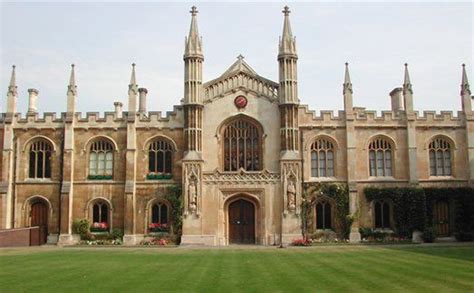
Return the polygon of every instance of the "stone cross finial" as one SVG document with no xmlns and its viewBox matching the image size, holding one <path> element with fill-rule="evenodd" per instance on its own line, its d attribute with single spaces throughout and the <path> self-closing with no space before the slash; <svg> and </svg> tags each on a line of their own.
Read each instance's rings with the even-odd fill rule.
<svg viewBox="0 0 474 293">
<path fill-rule="evenodd" d="M 290 11 L 288 6 L 285 6 L 283 11 L 281 12 L 286 16 L 288 16 L 289 15 L 291 11 Z"/>
<path fill-rule="evenodd" d="M 196 6 L 192 6 L 191 9 L 190 14 L 191 12 L 192 16 L 196 16 L 198 12 L 197 7 Z"/>
<path fill-rule="evenodd" d="M 238 60 L 241 61 L 245 58 L 243 55 L 239 54 L 237 57 Z"/>
</svg>

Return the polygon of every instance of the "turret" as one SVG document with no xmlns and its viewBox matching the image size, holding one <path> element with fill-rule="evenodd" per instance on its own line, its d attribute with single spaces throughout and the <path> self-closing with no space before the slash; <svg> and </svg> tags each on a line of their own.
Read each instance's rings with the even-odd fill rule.
<svg viewBox="0 0 474 293">
<path fill-rule="evenodd" d="M 132 65 L 132 71 L 131 76 L 128 93 L 128 108 L 129 116 L 133 116 L 136 113 L 137 109 L 137 104 L 138 86 L 136 82 L 136 77 L 135 68 L 136 64 L 134 62 Z"/>
<path fill-rule="evenodd" d="M 67 112 L 69 115 L 73 115 L 76 111 L 76 109 L 77 87 L 75 77 L 75 65 L 71 63 L 71 70 L 69 83 L 67 93 Z"/>
<path fill-rule="evenodd" d="M 462 74 L 461 89 L 460 93 L 462 100 L 462 109 L 465 113 L 470 114 L 472 113 L 472 100 L 470 88 L 466 71 L 465 66 L 465 64 L 462 64 Z"/>
<path fill-rule="evenodd" d="M 345 73 L 343 86 L 344 106 L 344 110 L 346 114 L 352 114 L 353 112 L 353 98 L 352 93 L 353 95 L 352 85 L 350 77 L 348 64 L 346 61 L 345 66 Z"/>
<path fill-rule="evenodd" d="M 148 90 L 145 88 L 140 88 L 138 89 L 139 95 L 139 108 L 138 112 L 141 113 L 146 113 L 147 109 L 147 101 L 146 101 Z"/>
<path fill-rule="evenodd" d="M 279 77 L 280 87 L 279 91 L 281 104 L 297 104 L 299 103 L 297 87 L 297 62 L 296 41 L 292 34 L 292 32 L 289 17 L 290 11 L 287 5 L 283 9 L 284 19 L 283 32 L 279 42 L 279 52 L 278 56 L 279 66 Z"/>
<path fill-rule="evenodd" d="M 400 108 L 404 109 L 407 113 L 411 113 L 414 111 L 413 104 L 413 92 L 409 74 L 408 69 L 408 64 L 406 63 L 404 64 L 405 68 L 404 78 L 403 91 L 403 95 L 404 105 Z"/>
<path fill-rule="evenodd" d="M 17 109 L 17 100 L 18 92 L 17 94 L 16 75 L 16 66 L 14 65 L 13 64 L 10 82 L 8 87 L 7 96 L 7 108 L 6 112 L 9 114 L 15 114 Z"/>
</svg>

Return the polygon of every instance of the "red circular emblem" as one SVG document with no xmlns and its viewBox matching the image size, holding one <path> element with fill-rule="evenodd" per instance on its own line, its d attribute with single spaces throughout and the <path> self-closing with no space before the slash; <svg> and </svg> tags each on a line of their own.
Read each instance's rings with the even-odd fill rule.
<svg viewBox="0 0 474 293">
<path fill-rule="evenodd" d="M 242 108 L 246 107 L 248 101 L 247 101 L 246 97 L 242 96 L 237 96 L 234 101 L 235 106 L 238 108 Z"/>
</svg>

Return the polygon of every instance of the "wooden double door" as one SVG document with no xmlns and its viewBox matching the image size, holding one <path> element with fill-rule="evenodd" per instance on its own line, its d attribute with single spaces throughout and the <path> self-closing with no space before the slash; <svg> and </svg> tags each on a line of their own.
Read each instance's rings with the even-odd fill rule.
<svg viewBox="0 0 474 293">
<path fill-rule="evenodd" d="M 449 202 L 442 200 L 444 201 L 438 201 L 434 203 L 433 208 L 433 214 L 435 227 L 437 236 L 440 237 L 446 237 L 450 236 L 450 219 L 449 206 Z"/>
<path fill-rule="evenodd" d="M 255 244 L 255 209 L 254 205 L 250 202 L 244 199 L 240 199 L 235 201 L 230 204 L 228 209 L 229 223 L 229 244 Z"/>
<path fill-rule="evenodd" d="M 39 245 L 45 244 L 47 242 L 48 228 L 48 207 L 45 202 L 41 201 L 36 201 L 38 202 L 34 202 L 31 206 L 31 227 L 39 226 Z"/>
</svg>

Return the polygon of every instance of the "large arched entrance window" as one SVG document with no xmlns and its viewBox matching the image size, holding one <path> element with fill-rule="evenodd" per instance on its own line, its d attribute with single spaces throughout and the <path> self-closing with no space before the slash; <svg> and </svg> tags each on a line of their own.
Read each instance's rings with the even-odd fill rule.
<svg viewBox="0 0 474 293">
<path fill-rule="evenodd" d="M 224 171 L 236 171 L 241 168 L 247 171 L 258 171 L 262 169 L 261 142 L 261 134 L 259 128 L 252 122 L 246 119 L 236 119 L 226 126 L 223 132 L 223 155 Z"/>
</svg>

